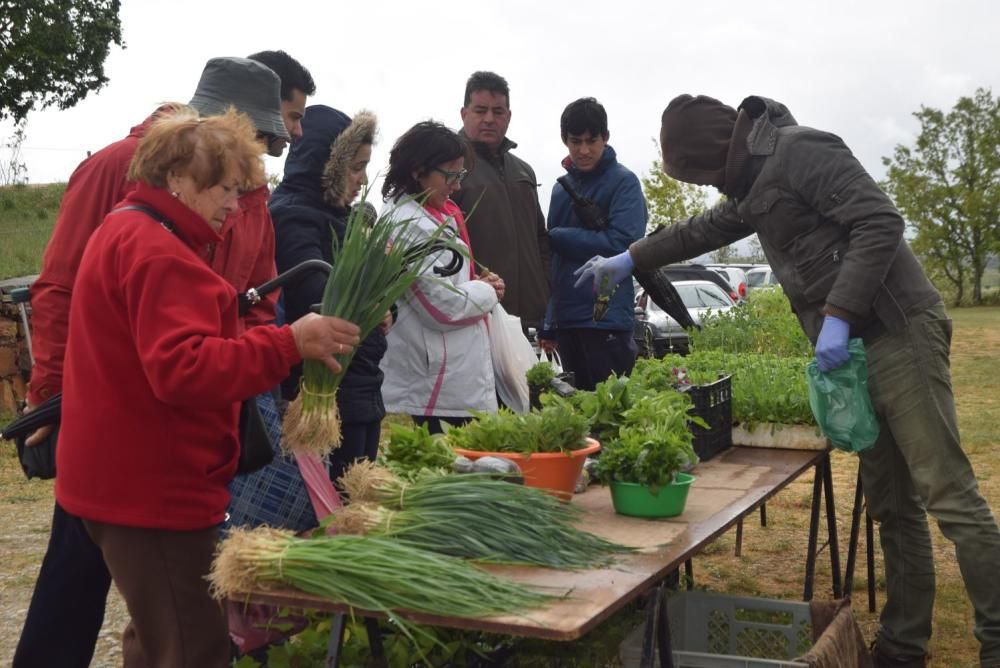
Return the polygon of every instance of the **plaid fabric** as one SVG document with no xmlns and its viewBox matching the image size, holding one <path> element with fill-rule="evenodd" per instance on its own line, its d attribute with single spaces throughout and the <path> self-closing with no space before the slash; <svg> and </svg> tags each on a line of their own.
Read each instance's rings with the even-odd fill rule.
<svg viewBox="0 0 1000 668">
<path fill-rule="evenodd" d="M 275 447 L 275 457 L 272 463 L 257 472 L 236 476 L 230 485 L 231 501 L 224 530 L 234 526 L 245 526 L 254 527 L 262 525 L 289 529 L 298 532 L 319 526 L 312 504 L 295 460 L 280 453 L 281 419 L 273 394 L 264 393 L 257 396 L 258 405 Z"/>
</svg>

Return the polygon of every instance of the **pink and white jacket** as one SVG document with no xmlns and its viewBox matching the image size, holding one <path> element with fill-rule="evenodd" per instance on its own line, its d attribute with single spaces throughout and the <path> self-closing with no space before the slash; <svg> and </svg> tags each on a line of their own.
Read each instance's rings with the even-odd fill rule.
<svg viewBox="0 0 1000 668">
<path fill-rule="evenodd" d="M 489 312 L 498 302 L 495 290 L 488 284 L 475 278 L 476 273 L 466 259 L 464 265 L 457 274 L 447 277 L 436 276 L 430 266 L 397 303 L 398 311 L 397 319 L 388 336 L 388 350 L 380 365 L 385 375 L 382 391 L 387 412 L 424 416 L 467 417 L 470 410 L 494 412 L 498 409 L 486 318 Z M 448 200 L 443 211 L 430 211 L 408 197 L 385 203 L 381 216 L 390 213 L 398 220 L 412 219 L 416 222 L 410 233 L 429 238 L 440 225 L 447 225 L 456 242 L 467 247 L 459 231 L 464 223 L 458 206 Z M 444 253 L 438 266 L 450 259 L 450 253 Z"/>
</svg>

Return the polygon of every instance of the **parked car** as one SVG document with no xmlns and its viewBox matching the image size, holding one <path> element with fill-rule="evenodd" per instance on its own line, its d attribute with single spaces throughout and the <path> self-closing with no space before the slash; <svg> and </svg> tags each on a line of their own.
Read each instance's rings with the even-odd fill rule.
<svg viewBox="0 0 1000 668">
<path fill-rule="evenodd" d="M 748 292 L 758 288 L 769 287 L 781 287 L 777 277 L 772 271 L 769 265 L 755 268 L 747 272 L 747 286 Z"/>
<path fill-rule="evenodd" d="M 745 299 L 747 294 L 747 280 L 745 271 L 738 267 L 731 265 L 719 264 L 705 265 L 723 276 L 729 284 L 731 289 L 738 295 L 739 299 Z"/>
<path fill-rule="evenodd" d="M 669 353 L 687 354 L 689 350 L 689 335 L 673 318 L 668 315 L 641 291 L 636 299 L 636 319 L 634 335 L 641 356 L 653 356 L 660 357 Z M 713 282 L 700 280 L 679 280 L 672 283 L 696 324 L 700 325 L 702 317 L 708 312 L 724 312 L 734 307 L 736 303 L 726 291 Z"/>
<path fill-rule="evenodd" d="M 705 280 L 713 282 L 729 295 L 735 303 L 742 299 L 737 290 L 731 286 L 728 278 L 702 264 L 692 264 L 676 264 L 663 266 L 659 270 L 673 283 L 686 280 Z"/>
</svg>

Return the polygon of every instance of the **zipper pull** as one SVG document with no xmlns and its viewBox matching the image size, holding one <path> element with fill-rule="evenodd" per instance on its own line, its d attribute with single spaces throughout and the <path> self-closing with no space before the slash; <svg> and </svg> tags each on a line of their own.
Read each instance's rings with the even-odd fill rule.
<svg viewBox="0 0 1000 668">
<path fill-rule="evenodd" d="M 836 262 L 840 262 L 840 255 L 839 250 L 834 250 L 832 256 L 833 261 Z"/>
</svg>

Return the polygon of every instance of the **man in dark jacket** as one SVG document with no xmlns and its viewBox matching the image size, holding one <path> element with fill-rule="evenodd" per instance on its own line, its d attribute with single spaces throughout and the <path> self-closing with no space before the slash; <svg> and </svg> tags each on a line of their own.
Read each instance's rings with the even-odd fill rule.
<svg viewBox="0 0 1000 668">
<path fill-rule="evenodd" d="M 606 301 L 589 286 L 575 285 L 574 272 L 596 254 L 606 258 L 621 253 L 644 234 L 648 217 L 645 201 L 638 178 L 618 161 L 614 150 L 608 143 L 609 133 L 605 108 L 592 98 L 582 98 L 568 104 L 561 117 L 561 137 L 570 154 L 563 162 L 569 183 L 577 197 L 589 200 L 592 211 L 598 211 L 604 222 L 596 223 L 571 197 L 566 186 L 559 183 L 553 186 L 548 217 L 548 227 L 553 256 L 553 294 L 541 335 L 545 349 L 552 347 L 550 333 L 554 332 L 563 367 L 574 374 L 576 387 L 589 391 L 612 374 L 627 375 L 633 367 L 637 350 L 633 337 L 634 319 L 634 291 L 631 282 L 626 282 Z"/>
<path fill-rule="evenodd" d="M 294 144 L 285 163 L 284 177 L 270 199 L 270 209 L 275 228 L 277 270 L 283 272 L 305 261 L 317 259 L 332 263 L 332 246 L 335 234 L 339 243 L 343 243 L 352 202 L 359 184 L 367 182 L 366 171 L 376 130 L 374 115 L 360 112 L 353 121 L 340 111 L 324 105 L 314 105 L 307 108 L 302 122 L 303 138 Z M 359 345 L 338 391 L 337 401 L 341 419 L 341 443 L 331 456 L 330 477 L 335 481 L 343 474 L 346 467 L 359 457 L 374 460 L 378 449 L 381 419 L 386 414 L 381 393 L 383 374 L 378 365 L 387 350 L 385 326 L 371 332 Z M 285 321 L 292 322 L 308 312 L 313 304 L 321 303 L 327 279 L 326 272 L 312 271 L 283 291 Z M 292 401 L 298 394 L 302 367 L 298 364 L 282 386 L 282 397 Z M 350 184 L 352 175 L 359 175 L 359 179 Z"/>
<path fill-rule="evenodd" d="M 661 136 L 665 172 L 681 181 L 718 187 L 727 198 L 712 210 L 656 232 L 613 259 L 595 258 L 580 271 L 580 282 L 623 280 L 635 267 L 646 270 L 708 252 L 757 232 L 765 253 L 805 331 L 815 345 L 818 367 L 825 372 L 846 363 L 848 338 L 861 337 L 867 352 L 870 395 L 879 420 L 880 434 L 873 448 L 860 453 L 860 466 L 868 510 L 880 524 L 880 537 L 885 559 L 887 599 L 873 651 L 876 666 L 925 666 L 934 597 L 934 563 L 926 513 L 935 516 L 944 535 L 955 544 L 958 561 L 976 616 L 975 636 L 980 640 L 983 666 L 1000 666 L 1000 582 L 994 574 L 1000 559 L 1000 532 L 960 444 L 949 370 L 951 325 L 941 301 L 903 237 L 904 221 L 896 208 L 837 136 L 798 125 L 785 106 L 762 97 L 747 97 L 737 111 L 710 97 L 675 97 L 663 114 Z"/>
<path fill-rule="evenodd" d="M 492 72 L 479 71 L 471 75 L 467 82 L 461 115 L 463 123 L 462 135 L 468 139 L 476 154 L 476 159 L 462 183 L 462 189 L 451 196 L 464 213 L 471 246 L 476 262 L 504 279 L 505 289 L 502 304 L 507 312 L 520 318 L 524 329 L 540 327 L 549 296 L 550 252 L 544 217 L 540 208 L 535 174 L 529 164 L 509 152 L 518 145 L 505 136 L 511 118 L 508 84 L 504 78 Z"/>
</svg>

